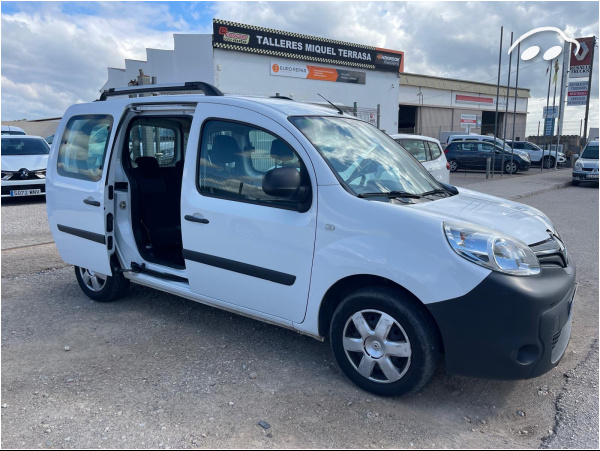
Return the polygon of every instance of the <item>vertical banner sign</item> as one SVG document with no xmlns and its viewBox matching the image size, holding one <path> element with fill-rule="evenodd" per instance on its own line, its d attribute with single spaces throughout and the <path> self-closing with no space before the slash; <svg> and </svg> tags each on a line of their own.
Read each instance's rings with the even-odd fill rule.
<svg viewBox="0 0 600 451">
<path fill-rule="evenodd" d="M 558 113 L 559 107 L 557 106 L 550 106 L 548 107 L 543 107 L 543 117 L 546 118 L 554 118 L 558 117 Z"/>
<path fill-rule="evenodd" d="M 555 118 L 553 117 L 548 117 L 545 119 L 544 136 L 553 136 L 554 132 L 555 124 Z"/>
<path fill-rule="evenodd" d="M 593 36 L 588 38 L 578 38 L 577 40 L 580 44 L 580 51 L 575 55 L 575 46 L 571 45 L 570 67 L 569 78 L 587 78 L 589 77 L 591 61 L 592 48 L 594 44 L 594 40 Z"/>
<path fill-rule="evenodd" d="M 589 84 L 588 79 L 584 81 L 570 81 L 568 85 L 567 105 L 570 106 L 586 105 L 588 94 L 589 96 Z"/>
<path fill-rule="evenodd" d="M 268 55 L 275 57 L 302 60 L 314 63 L 327 63 L 380 71 L 397 72 L 404 72 L 404 52 L 362 45 L 288 32 L 214 19 L 213 24 L 213 48 Z"/>
</svg>

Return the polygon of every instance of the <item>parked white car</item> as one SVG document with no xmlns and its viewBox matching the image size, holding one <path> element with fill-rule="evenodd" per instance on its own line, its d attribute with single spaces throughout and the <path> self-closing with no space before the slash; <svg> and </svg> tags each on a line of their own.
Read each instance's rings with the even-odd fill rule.
<svg viewBox="0 0 600 451">
<path fill-rule="evenodd" d="M 14 126 L 2 125 L 1 128 L 1 135 L 26 135 L 25 131 L 22 128 Z"/>
<path fill-rule="evenodd" d="M 573 169 L 572 178 L 572 184 L 577 185 L 583 181 L 599 183 L 599 140 L 589 141 L 585 147 L 580 157 L 576 162 Z"/>
<path fill-rule="evenodd" d="M 43 138 L 29 135 L 2 135 L 1 140 L 1 197 L 8 197 L 40 195 L 45 195 L 46 170 L 49 151 L 49 146 Z"/>
<path fill-rule="evenodd" d="M 47 208 L 50 227 L 61 257 L 74 268 L 82 292 L 97 302 L 118 299 L 132 282 L 299 331 L 320 340 L 328 338 L 340 368 L 357 385 L 377 395 L 396 396 L 418 391 L 431 377 L 443 353 L 448 372 L 483 377 L 514 379 L 537 377 L 557 365 L 564 354 L 571 334 L 571 308 L 575 291 L 575 268 L 555 227 L 543 213 L 532 207 L 440 183 L 421 164 L 377 128 L 358 119 L 329 109 L 284 99 L 266 99 L 223 96 L 218 89 L 202 82 L 182 85 L 181 90 L 201 89 L 206 95 L 192 94 L 129 98 L 129 94 L 163 90 L 159 84 L 105 92 L 97 102 L 70 106 L 61 120 L 49 161 L 47 184 Z M 173 160 L 160 166 L 151 137 L 162 136 L 164 128 L 175 134 Z M 92 136 L 105 136 L 104 142 L 92 142 Z"/>
<path fill-rule="evenodd" d="M 450 168 L 443 151 L 439 140 L 426 136 L 421 135 L 399 134 L 390 135 L 393 139 L 407 150 L 440 182 L 445 183 L 449 183 L 449 178 Z"/>
<path fill-rule="evenodd" d="M 543 150 L 542 148 L 533 143 L 526 141 L 514 141 L 514 149 L 522 150 L 526 152 L 530 155 L 532 164 L 543 164 L 544 168 L 555 168 L 556 151 Z M 564 153 L 559 151 L 557 156 L 559 165 L 566 163 L 566 157 Z M 512 140 L 507 140 L 506 143 L 509 148 L 513 147 Z"/>
</svg>

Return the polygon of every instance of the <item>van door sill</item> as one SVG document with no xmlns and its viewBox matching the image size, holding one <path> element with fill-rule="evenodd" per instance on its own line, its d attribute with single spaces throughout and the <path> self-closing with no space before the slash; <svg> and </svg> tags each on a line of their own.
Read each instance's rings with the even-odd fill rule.
<svg viewBox="0 0 600 451">
<path fill-rule="evenodd" d="M 166 280 L 169 280 L 179 282 L 189 283 L 188 279 L 175 275 L 158 271 L 152 270 L 146 267 L 145 263 L 139 264 L 135 262 L 131 262 L 131 270 L 123 270 L 126 271 L 130 271 L 134 273 L 141 273 Z"/>
</svg>

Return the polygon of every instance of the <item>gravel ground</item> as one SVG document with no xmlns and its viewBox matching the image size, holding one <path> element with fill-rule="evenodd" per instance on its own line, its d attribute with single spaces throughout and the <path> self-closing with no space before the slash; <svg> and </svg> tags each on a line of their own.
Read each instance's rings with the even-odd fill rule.
<svg viewBox="0 0 600 451">
<path fill-rule="evenodd" d="M 46 242 L 45 203 L 2 203 L 2 430 L 1 445 L 6 448 L 172 447 L 183 448 L 228 447 L 258 448 L 299 447 L 487 448 L 598 447 L 598 366 L 597 355 L 598 317 L 598 190 L 593 188 L 572 187 L 526 198 L 522 201 L 545 211 L 559 228 L 578 267 L 579 288 L 574 313 L 573 339 L 560 366 L 540 378 L 524 381 L 490 381 L 446 375 L 442 367 L 422 392 L 404 399 L 377 398 L 358 389 L 340 374 L 327 343 L 140 286 L 132 286 L 124 299 L 110 304 L 93 303 L 79 290 L 71 267 L 65 267 L 51 245 L 17 247 Z"/>
</svg>

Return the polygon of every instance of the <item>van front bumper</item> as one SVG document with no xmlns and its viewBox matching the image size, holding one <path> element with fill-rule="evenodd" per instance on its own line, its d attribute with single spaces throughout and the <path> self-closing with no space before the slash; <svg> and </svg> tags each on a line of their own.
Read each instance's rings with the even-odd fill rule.
<svg viewBox="0 0 600 451">
<path fill-rule="evenodd" d="M 566 350 L 571 335 L 571 311 L 576 289 L 575 269 L 572 265 L 566 268 L 556 267 L 543 267 L 541 275 L 522 277 L 493 272 L 480 284 L 465 296 L 427 305 L 438 325 L 442 336 L 448 372 L 462 375 L 494 379 L 525 379 L 540 376 L 558 365 Z"/>
</svg>

